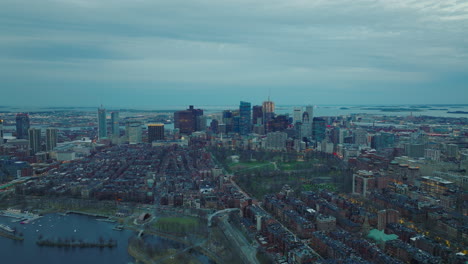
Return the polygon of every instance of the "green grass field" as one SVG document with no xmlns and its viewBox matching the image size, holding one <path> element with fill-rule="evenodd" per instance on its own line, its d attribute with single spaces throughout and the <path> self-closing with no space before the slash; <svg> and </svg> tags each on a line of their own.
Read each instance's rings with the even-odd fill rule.
<svg viewBox="0 0 468 264">
<path fill-rule="evenodd" d="M 164 217 L 160 218 L 153 224 L 155 228 L 161 231 L 166 232 L 177 233 L 190 232 L 198 229 L 199 225 L 201 224 L 199 220 L 197 218 L 191 217 Z"/>
<path fill-rule="evenodd" d="M 230 170 L 233 172 L 244 171 L 249 170 L 253 170 L 257 168 L 264 170 L 270 170 L 274 169 L 274 165 L 269 162 L 241 162 L 237 163 L 232 163 L 228 165 Z"/>
</svg>

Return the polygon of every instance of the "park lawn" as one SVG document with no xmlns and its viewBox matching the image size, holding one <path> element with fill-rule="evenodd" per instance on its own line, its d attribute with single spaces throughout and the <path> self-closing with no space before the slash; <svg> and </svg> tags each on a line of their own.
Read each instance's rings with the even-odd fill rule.
<svg viewBox="0 0 468 264">
<path fill-rule="evenodd" d="M 278 168 L 283 171 L 291 171 L 296 170 L 296 168 L 297 162 L 290 162 L 288 163 L 282 163 L 278 164 Z"/>
<path fill-rule="evenodd" d="M 273 166 L 269 161 L 263 162 L 258 162 L 255 161 L 251 162 L 246 162 L 232 163 L 228 165 L 230 170 L 234 171 L 245 170 L 254 169 L 258 166 L 259 168 L 266 169 L 270 169 L 270 166 L 267 165 L 271 165 L 273 168 Z"/>
<path fill-rule="evenodd" d="M 155 228 L 156 228 L 161 231 L 170 232 L 175 232 L 177 233 L 182 232 L 186 232 L 197 229 L 199 227 L 200 223 L 198 219 L 194 217 L 161 217 L 153 224 Z"/>
</svg>

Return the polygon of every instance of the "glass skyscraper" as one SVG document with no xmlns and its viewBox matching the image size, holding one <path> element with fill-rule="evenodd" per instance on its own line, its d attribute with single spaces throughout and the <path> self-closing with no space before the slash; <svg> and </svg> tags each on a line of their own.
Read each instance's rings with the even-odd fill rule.
<svg viewBox="0 0 468 264">
<path fill-rule="evenodd" d="M 252 103 L 240 101 L 239 114 L 240 118 L 239 123 L 239 133 L 242 135 L 246 135 L 250 133 L 251 133 L 251 128 L 252 124 L 251 119 L 251 104 Z"/>
<path fill-rule="evenodd" d="M 112 122 L 111 130 L 112 136 L 116 136 L 119 137 L 120 135 L 119 118 L 119 112 L 111 112 L 111 124 Z"/>
<path fill-rule="evenodd" d="M 313 117 L 312 130 L 312 135 L 313 139 L 319 142 L 325 139 L 326 135 L 326 123 L 325 119 L 317 117 L 315 117 L 314 119 Z"/>
</svg>

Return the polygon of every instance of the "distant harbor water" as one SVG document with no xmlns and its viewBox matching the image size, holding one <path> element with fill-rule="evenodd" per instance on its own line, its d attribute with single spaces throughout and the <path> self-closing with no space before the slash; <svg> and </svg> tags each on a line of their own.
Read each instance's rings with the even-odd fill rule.
<svg viewBox="0 0 468 264">
<path fill-rule="evenodd" d="M 411 115 L 416 116 L 454 117 L 468 117 L 467 113 L 447 113 L 457 111 L 468 112 L 468 105 L 427 105 L 422 106 L 402 105 L 397 105 L 393 106 L 387 105 L 325 105 L 316 105 L 314 108 L 314 116 L 338 116 L 354 114 L 372 114 L 386 116 L 407 116 Z M 57 111 L 64 110 L 73 111 L 81 111 L 92 112 L 97 110 L 97 107 L 49 107 L 18 107 L 10 108 L 5 106 L 0 109 L 0 111 L 19 112 Z M 143 107 L 131 110 L 135 112 L 142 111 L 146 111 L 166 113 L 172 113 L 176 111 L 185 109 L 189 106 L 156 106 L 152 107 Z M 224 110 L 231 110 L 238 109 L 239 105 L 212 106 L 214 105 L 198 105 L 194 104 L 195 108 L 203 109 L 206 114 L 220 113 Z M 280 114 L 288 113 L 292 115 L 294 108 L 302 105 L 276 105 L 275 113 Z M 120 110 L 124 112 L 129 110 L 122 107 L 106 107 L 108 111 Z M 409 110 L 413 107 L 414 111 Z M 380 110 L 385 108 L 387 111 Z M 387 110 L 394 109 L 391 111 Z"/>
<path fill-rule="evenodd" d="M 39 263 L 60 264 L 64 263 L 71 264 L 96 263 L 112 263 L 121 264 L 133 263 L 136 261 L 127 253 L 128 239 L 135 234 L 129 230 L 118 231 L 112 230 L 116 224 L 100 221 L 96 221 L 95 217 L 71 214 L 65 216 L 57 214 L 49 214 L 29 224 L 21 224 L 18 222 L 12 222 L 13 218 L 0 216 L 0 224 L 4 224 L 16 229 L 18 233 L 23 233 L 25 239 L 22 242 L 9 239 L 4 237 L 0 237 L 1 259 L 1 263 Z M 117 247 L 113 248 L 71 248 L 41 247 L 35 244 L 41 234 L 44 239 L 57 239 L 55 238 L 82 240 L 86 242 L 98 242 L 100 238 L 107 240 L 112 239 L 117 242 Z M 176 242 L 157 237 L 151 239 L 154 244 L 161 248 L 178 246 Z M 207 257 L 200 254 L 193 254 L 194 257 L 202 263 L 212 263 Z"/>
</svg>

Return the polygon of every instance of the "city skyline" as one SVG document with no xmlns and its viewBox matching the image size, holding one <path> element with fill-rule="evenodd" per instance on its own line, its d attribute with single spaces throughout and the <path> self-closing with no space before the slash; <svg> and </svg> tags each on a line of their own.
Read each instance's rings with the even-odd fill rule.
<svg viewBox="0 0 468 264">
<path fill-rule="evenodd" d="M 0 64 L 2 68 L 3 94 L 11 105 L 63 106 L 78 105 L 121 105 L 127 107 L 158 105 L 187 105 L 196 100 L 200 104 L 211 104 L 215 98 L 218 104 L 235 104 L 239 101 L 263 101 L 270 93 L 273 98 L 281 98 L 284 104 L 307 104 L 311 102 L 323 104 L 407 104 L 464 103 L 468 101 L 466 86 L 468 78 L 466 35 L 468 7 L 465 3 L 452 1 L 442 4 L 438 1 L 328 1 L 311 3 L 300 1 L 279 2 L 259 1 L 252 3 L 241 1 L 223 3 L 210 1 L 188 2 L 141 1 L 137 2 L 115 1 L 50 1 L 37 2 L 3 1 L 0 10 Z"/>
<path fill-rule="evenodd" d="M 229 0 L 225 1 L 203 0 L 0 0 L 0 8 L 0 144 L 0 246 L 4 263 L 90 263 L 311 264 L 348 263 L 357 264 L 468 264 L 468 0 Z"/>
</svg>

